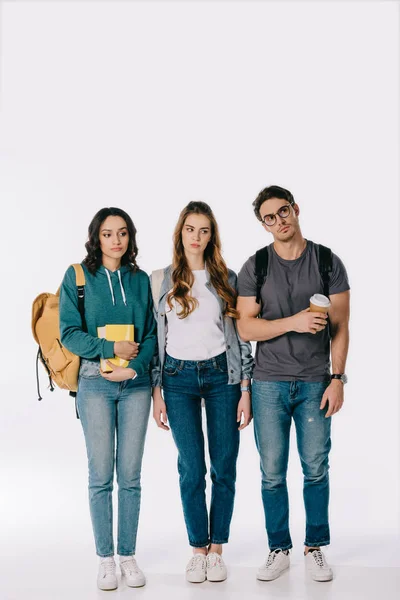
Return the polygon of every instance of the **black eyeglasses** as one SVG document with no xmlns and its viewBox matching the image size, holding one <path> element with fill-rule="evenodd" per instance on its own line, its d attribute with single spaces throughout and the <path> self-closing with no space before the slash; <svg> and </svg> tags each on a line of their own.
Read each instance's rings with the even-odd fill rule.
<svg viewBox="0 0 400 600">
<path fill-rule="evenodd" d="M 289 217 L 290 213 L 291 204 L 285 204 L 275 213 L 265 215 L 262 219 L 262 222 L 266 225 L 270 227 L 276 224 L 276 215 L 280 215 L 278 216 L 283 219 Z"/>
</svg>

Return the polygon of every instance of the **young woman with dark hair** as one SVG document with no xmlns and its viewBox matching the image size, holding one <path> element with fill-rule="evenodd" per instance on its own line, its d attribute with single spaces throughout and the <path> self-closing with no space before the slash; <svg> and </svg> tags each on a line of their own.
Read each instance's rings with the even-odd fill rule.
<svg viewBox="0 0 400 600">
<path fill-rule="evenodd" d="M 152 311 L 152 302 L 148 276 L 137 265 L 136 229 L 128 214 L 117 208 L 103 208 L 95 216 L 89 226 L 89 238 L 86 244 L 87 255 L 82 264 L 86 280 L 84 301 L 86 328 L 78 309 L 78 300 L 74 268 L 70 267 L 65 274 L 60 292 L 60 324 L 61 340 L 67 349 L 81 357 L 77 397 L 77 410 L 83 427 L 89 465 L 89 501 L 97 555 L 101 556 L 97 586 L 104 591 L 117 588 L 116 566 L 114 560 L 112 497 L 115 463 L 118 483 L 118 548 L 121 571 L 128 586 L 137 587 L 145 585 L 145 578 L 134 557 L 139 515 L 141 490 L 140 481 L 142 457 L 151 401 L 149 364 L 154 352 L 156 340 L 156 327 Z M 98 336 L 98 329 L 107 325 L 134 325 L 135 341 L 112 341 Z M 129 362 L 127 367 L 117 366 L 108 360 L 117 357 Z M 108 371 L 100 370 L 100 358 L 107 361 Z"/>
<path fill-rule="evenodd" d="M 181 496 L 189 543 L 193 548 L 193 556 L 186 567 L 186 577 L 189 582 L 222 581 L 228 574 L 222 558 L 222 544 L 227 543 L 235 496 L 236 463 L 239 445 L 239 431 L 248 425 L 251 420 L 250 381 L 253 364 L 250 344 L 242 342 L 236 331 L 236 274 L 227 268 L 221 253 L 221 246 L 217 223 L 209 206 L 203 202 L 190 202 L 181 213 L 174 234 L 173 263 L 161 272 L 153 272 L 153 293 L 157 294 L 156 279 L 162 278 L 160 293 L 156 300 L 155 313 L 158 324 L 158 351 L 152 363 L 152 377 L 154 410 L 153 415 L 159 427 L 168 431 L 167 416 L 178 451 L 178 463 Z M 210 516 L 207 511 L 205 493 L 205 478 L 206 470 L 201 405 L 202 397 L 205 402 L 212 485 Z"/>
</svg>

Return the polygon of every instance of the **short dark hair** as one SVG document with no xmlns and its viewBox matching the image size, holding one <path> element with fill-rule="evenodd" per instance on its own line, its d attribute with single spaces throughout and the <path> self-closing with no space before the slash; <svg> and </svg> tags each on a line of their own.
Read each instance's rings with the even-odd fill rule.
<svg viewBox="0 0 400 600">
<path fill-rule="evenodd" d="M 279 198 L 287 201 L 293 206 L 295 203 L 294 197 L 290 191 L 286 189 L 276 185 L 272 185 L 263 189 L 258 195 L 252 204 L 254 209 L 254 213 L 259 221 L 262 221 L 260 213 L 260 208 L 263 203 L 267 200 L 274 198 Z"/>
</svg>

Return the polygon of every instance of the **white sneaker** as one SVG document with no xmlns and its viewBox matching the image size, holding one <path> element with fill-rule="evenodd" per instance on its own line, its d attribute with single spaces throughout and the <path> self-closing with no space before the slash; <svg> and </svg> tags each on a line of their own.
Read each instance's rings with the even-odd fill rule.
<svg viewBox="0 0 400 600">
<path fill-rule="evenodd" d="M 144 574 L 138 566 L 135 558 L 132 554 L 132 556 L 120 556 L 119 564 L 120 566 L 122 576 L 125 577 L 126 582 L 127 586 L 132 587 L 143 587 L 146 583 L 146 579 Z"/>
<path fill-rule="evenodd" d="M 193 583 L 200 583 L 206 581 L 206 555 L 199 553 L 195 553 L 192 557 L 187 565 L 186 570 L 186 581 Z"/>
<path fill-rule="evenodd" d="M 331 581 L 333 578 L 333 572 L 331 568 L 326 561 L 324 554 L 321 550 L 317 550 L 309 551 L 305 556 L 307 568 L 313 580 L 321 582 L 327 581 Z"/>
<path fill-rule="evenodd" d="M 290 564 L 290 560 L 289 553 L 286 554 L 285 552 L 279 549 L 270 552 L 264 564 L 258 569 L 257 574 L 257 579 L 263 581 L 270 581 L 275 579 L 279 577 L 285 570 L 289 568 Z"/>
<path fill-rule="evenodd" d="M 227 577 L 227 570 L 224 562 L 221 555 L 215 552 L 210 552 L 206 558 L 206 562 L 207 580 L 213 582 L 224 581 Z"/>
<path fill-rule="evenodd" d="M 116 565 L 113 557 L 105 557 L 101 558 L 99 568 L 97 580 L 97 584 L 100 590 L 113 590 L 117 588 L 118 583 L 116 573 Z"/>
</svg>

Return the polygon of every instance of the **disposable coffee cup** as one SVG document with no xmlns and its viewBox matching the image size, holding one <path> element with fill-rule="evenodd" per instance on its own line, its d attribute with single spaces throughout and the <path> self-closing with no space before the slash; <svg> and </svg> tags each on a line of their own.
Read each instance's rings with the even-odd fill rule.
<svg viewBox="0 0 400 600">
<path fill-rule="evenodd" d="M 314 294 L 310 299 L 310 311 L 313 312 L 327 313 L 331 305 L 329 298 L 321 294 Z"/>
</svg>

